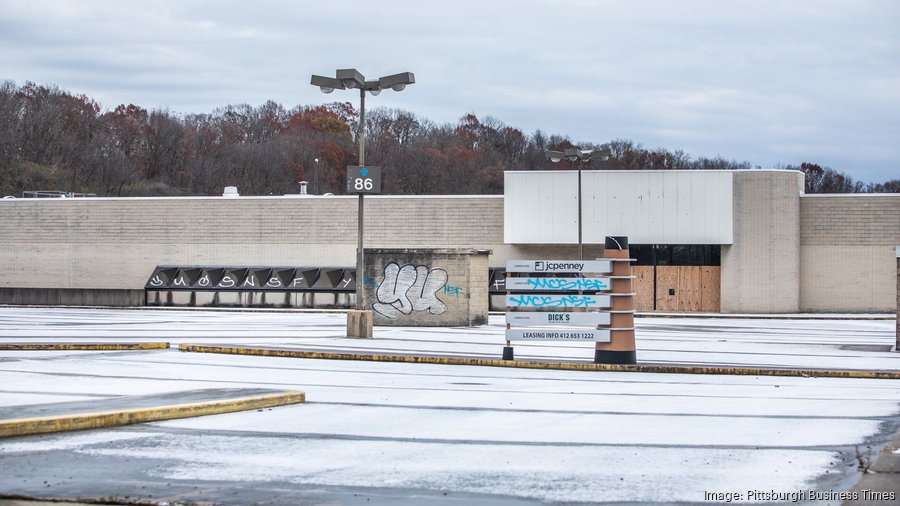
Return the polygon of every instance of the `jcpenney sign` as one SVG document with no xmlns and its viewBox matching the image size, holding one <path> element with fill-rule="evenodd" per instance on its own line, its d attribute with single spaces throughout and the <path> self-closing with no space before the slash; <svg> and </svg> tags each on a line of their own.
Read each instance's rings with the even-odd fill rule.
<svg viewBox="0 0 900 506">
<path fill-rule="evenodd" d="M 506 269 L 507 272 L 545 273 L 608 273 L 612 271 L 610 260 L 589 260 L 585 261 L 561 260 L 512 260 L 507 262 Z"/>
</svg>

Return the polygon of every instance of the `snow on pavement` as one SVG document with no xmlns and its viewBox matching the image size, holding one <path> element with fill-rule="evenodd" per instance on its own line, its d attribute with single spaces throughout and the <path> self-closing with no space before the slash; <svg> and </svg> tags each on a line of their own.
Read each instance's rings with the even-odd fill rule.
<svg viewBox="0 0 900 506">
<path fill-rule="evenodd" d="M 253 488 L 263 494 L 271 487 L 323 487 L 325 495 L 354 487 L 389 489 L 410 497 L 423 491 L 555 502 L 702 502 L 706 491 L 845 489 L 855 480 L 855 446 L 883 442 L 900 426 L 900 381 L 888 380 L 557 371 L 391 363 L 334 361 L 187 353 L 172 349 L 122 352 L 0 352 L 0 405 L 19 405 L 87 398 L 241 386 L 300 389 L 307 393 L 308 404 L 78 433 L 0 440 L 0 467 L 17 471 L 0 477 L 0 487 L 8 493 L 64 495 L 87 490 L 103 497 L 111 482 L 148 484 L 162 480 L 206 491 Z M 0 310 L 0 335 L 3 341 L 23 340 L 26 331 L 41 340 L 89 338 L 242 344 L 382 350 L 403 346 L 426 352 L 499 351 L 497 323 L 475 329 L 378 329 L 373 341 L 341 340 L 334 335 L 344 317 L 327 314 L 64 310 Z M 895 354 L 883 351 L 892 321 L 692 321 L 652 319 L 638 335 L 639 357 L 643 346 L 657 348 L 661 359 L 680 360 L 680 352 L 704 360 L 726 360 L 747 355 L 749 364 L 764 362 L 766 348 L 805 367 L 824 359 L 856 358 L 873 368 L 896 370 Z M 521 351 L 540 356 L 582 356 L 590 347 L 535 346 Z M 75 458 L 84 481 L 55 480 Z M 268 334 L 267 326 L 291 329 L 293 336 Z M 29 471 L 19 471 L 19 462 L 42 462 Z M 842 349 L 842 340 L 852 340 L 853 349 Z"/>
</svg>

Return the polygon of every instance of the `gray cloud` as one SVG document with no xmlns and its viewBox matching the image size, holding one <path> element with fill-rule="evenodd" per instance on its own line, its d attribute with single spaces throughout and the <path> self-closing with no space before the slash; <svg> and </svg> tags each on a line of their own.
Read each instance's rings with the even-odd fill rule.
<svg viewBox="0 0 900 506">
<path fill-rule="evenodd" d="M 418 83 L 401 94 L 385 93 L 369 102 L 370 106 L 401 107 L 438 122 L 454 121 L 467 112 L 490 115 L 519 128 L 569 135 L 574 141 L 597 142 L 626 137 L 653 147 L 680 148 L 694 156 L 724 156 L 765 166 L 814 161 L 842 170 L 861 180 L 878 181 L 899 177 L 900 133 L 900 5 L 890 0 L 837 1 L 808 0 L 666 1 L 584 0 L 499 2 L 465 0 L 438 6 L 410 0 L 377 2 L 346 1 L 341 3 L 272 1 L 243 4 L 192 0 L 143 2 L 0 0 L 0 78 L 53 84 L 97 98 L 108 108 L 126 102 L 184 112 L 206 112 L 229 103 L 259 104 L 271 98 L 288 106 L 336 100 L 357 101 L 352 93 L 324 96 L 308 85 L 310 73 L 329 74 L 336 68 L 355 67 L 372 77 L 406 70 L 415 71 Z"/>
</svg>

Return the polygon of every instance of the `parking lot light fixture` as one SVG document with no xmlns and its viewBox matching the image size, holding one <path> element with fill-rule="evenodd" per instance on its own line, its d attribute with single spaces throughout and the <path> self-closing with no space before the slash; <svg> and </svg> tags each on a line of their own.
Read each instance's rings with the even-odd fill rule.
<svg viewBox="0 0 900 506">
<path fill-rule="evenodd" d="M 334 78 L 316 75 L 312 75 L 310 84 L 318 87 L 324 93 L 330 93 L 338 89 L 359 89 L 360 95 L 360 115 L 358 128 L 357 141 L 359 145 L 359 166 L 365 166 L 365 95 L 367 91 L 374 96 L 379 95 L 382 90 L 389 88 L 395 91 L 403 91 L 407 85 L 415 83 L 414 73 L 408 72 L 386 76 L 369 82 L 357 69 L 337 69 Z M 357 277 L 356 282 L 356 310 L 363 310 L 365 306 L 363 291 L 363 275 L 364 257 L 363 252 L 364 196 L 360 192 L 358 198 L 358 244 L 356 268 Z M 371 336 L 371 327 L 367 331 Z"/>
<path fill-rule="evenodd" d="M 604 161 L 608 160 L 612 155 L 610 149 L 606 148 L 599 150 L 584 150 L 576 148 L 567 148 L 561 151 L 557 150 L 549 150 L 545 152 L 546 158 L 552 162 L 557 163 L 565 159 L 573 163 L 577 163 L 577 229 L 578 237 L 579 259 L 584 259 L 583 248 L 582 205 L 582 169 L 584 164 L 591 162 L 595 160 Z"/>
</svg>

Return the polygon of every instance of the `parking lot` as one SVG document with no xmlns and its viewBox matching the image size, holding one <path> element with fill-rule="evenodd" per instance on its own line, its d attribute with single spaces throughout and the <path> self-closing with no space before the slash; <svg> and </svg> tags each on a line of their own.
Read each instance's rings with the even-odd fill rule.
<svg viewBox="0 0 900 506">
<path fill-rule="evenodd" d="M 18 406 L 231 388 L 291 389 L 305 391 L 307 403 L 234 413 L 76 432 L 0 439 L 0 492 L 34 497 L 117 498 L 233 504 L 497 504 L 635 502 L 655 503 L 706 502 L 715 493 L 846 491 L 859 479 L 858 462 L 874 455 L 900 428 L 900 380 L 884 379 L 575 371 L 264 357 L 182 352 L 173 347 L 185 343 L 342 352 L 499 358 L 503 344 L 503 317 L 492 317 L 489 325 L 473 328 L 376 328 L 374 340 L 342 339 L 344 315 L 330 313 L 0 308 L 0 343 L 167 341 L 173 348 L 141 351 L 0 351 L 0 407 L 9 410 Z M 638 318 L 638 358 L 640 363 L 900 372 L 900 356 L 892 349 L 893 320 L 681 318 Z M 591 343 L 531 343 L 516 348 L 516 359 L 567 362 L 590 361 Z"/>
</svg>

